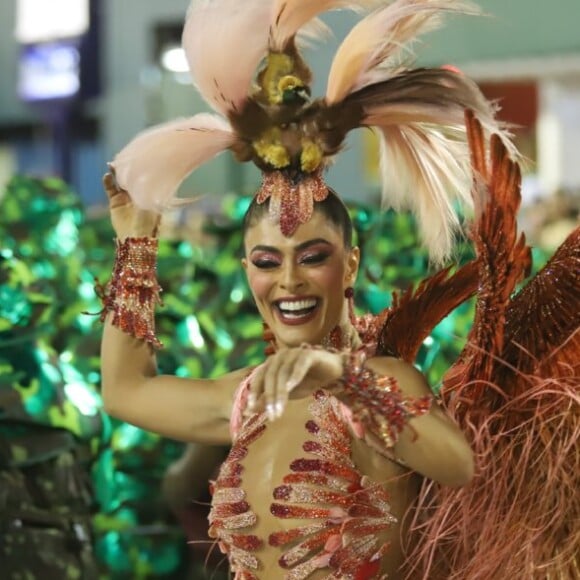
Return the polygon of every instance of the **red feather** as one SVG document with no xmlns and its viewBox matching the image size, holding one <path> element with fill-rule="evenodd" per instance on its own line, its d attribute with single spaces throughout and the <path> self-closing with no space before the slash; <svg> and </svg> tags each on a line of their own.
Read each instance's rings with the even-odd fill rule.
<svg viewBox="0 0 580 580">
<path fill-rule="evenodd" d="M 450 268 L 444 269 L 422 282 L 416 289 L 410 288 L 402 294 L 393 293 L 393 303 L 386 322 L 379 337 L 378 353 L 399 358 L 413 364 L 421 345 L 441 320 L 476 292 L 478 281 L 477 274 L 478 266 L 476 261 L 472 261 L 450 275 Z"/>
<path fill-rule="evenodd" d="M 486 146 L 479 123 L 468 113 L 467 120 L 474 169 L 481 177 L 475 193 L 490 196 L 472 233 L 480 259 L 480 286 L 475 323 L 469 341 L 460 359 L 445 378 L 442 392 L 444 405 L 471 442 L 476 458 L 476 473 L 469 487 L 456 490 L 425 481 L 422 490 L 415 515 L 404 577 L 416 579 L 441 578 L 448 580 L 493 580 L 564 578 L 578 578 L 580 459 L 578 448 L 580 433 L 580 331 L 578 327 L 579 233 L 574 232 L 542 271 L 526 285 L 514 299 L 510 295 L 529 266 L 529 252 L 522 236 L 517 234 L 515 217 L 519 201 L 519 171 L 497 138 L 491 141 L 492 168 L 485 163 Z"/>
</svg>

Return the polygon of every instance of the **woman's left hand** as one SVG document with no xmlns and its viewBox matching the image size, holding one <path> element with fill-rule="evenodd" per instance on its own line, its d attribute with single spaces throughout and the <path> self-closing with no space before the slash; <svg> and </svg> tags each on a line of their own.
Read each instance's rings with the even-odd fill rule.
<svg viewBox="0 0 580 580">
<path fill-rule="evenodd" d="M 281 349 L 273 355 L 258 369 L 250 387 L 248 399 L 248 412 L 257 412 L 265 409 L 270 420 L 274 420 L 283 414 L 288 398 L 301 398 L 309 395 L 315 390 L 326 386 L 336 381 L 343 375 L 343 360 L 341 354 L 320 348 L 311 348 L 304 346 L 300 347 Z"/>
</svg>

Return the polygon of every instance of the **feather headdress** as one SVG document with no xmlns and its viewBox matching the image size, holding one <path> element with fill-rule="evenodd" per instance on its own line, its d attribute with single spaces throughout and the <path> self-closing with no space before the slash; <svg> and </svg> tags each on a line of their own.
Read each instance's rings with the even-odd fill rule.
<svg viewBox="0 0 580 580">
<path fill-rule="evenodd" d="M 313 204 L 328 195 L 322 175 L 331 158 L 341 150 L 347 133 L 359 127 L 374 127 L 382 140 L 381 162 L 385 204 L 413 210 L 418 218 L 420 229 L 433 259 L 440 262 L 450 252 L 454 231 L 458 225 L 454 201 L 469 204 L 470 168 L 463 117 L 464 109 L 472 109 L 487 131 L 499 134 L 509 143 L 505 133 L 495 120 L 495 107 L 484 98 L 476 84 L 454 70 L 442 68 L 416 69 L 407 66 L 408 47 L 422 34 L 437 27 L 445 13 L 479 13 L 473 3 L 456 0 L 397 0 L 391 3 L 377 0 L 224 0 L 192 0 L 182 38 L 194 84 L 210 107 L 221 116 L 197 115 L 188 120 L 169 123 L 137 136 L 112 162 L 120 186 L 127 190 L 141 208 L 159 210 L 171 205 L 179 185 L 188 174 L 220 152 L 230 149 L 239 162 L 252 161 L 264 172 L 264 184 L 259 193 L 259 202 L 271 198 L 271 214 L 287 236 L 311 217 Z M 310 95 L 311 71 L 300 55 L 300 35 L 320 36 L 325 29 L 318 17 L 324 12 L 342 9 L 363 12 L 364 16 L 345 38 L 333 59 L 325 97 L 313 100 Z"/>
</svg>

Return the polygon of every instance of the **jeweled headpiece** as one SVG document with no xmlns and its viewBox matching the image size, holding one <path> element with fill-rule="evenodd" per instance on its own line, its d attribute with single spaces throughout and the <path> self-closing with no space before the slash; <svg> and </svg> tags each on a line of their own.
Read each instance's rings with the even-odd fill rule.
<svg viewBox="0 0 580 580">
<path fill-rule="evenodd" d="M 407 46 L 423 32 L 433 30 L 444 12 L 478 13 L 473 4 L 455 0 L 256 0 L 192 0 L 183 32 L 183 43 L 194 83 L 203 98 L 218 114 L 201 113 L 189 119 L 176 120 L 144 132 L 123 149 L 112 163 L 118 182 L 141 208 L 158 210 L 173 204 L 178 186 L 189 173 L 219 153 L 229 148 L 240 162 L 252 161 L 263 171 L 263 184 L 256 197 L 260 204 L 270 197 L 270 214 L 288 237 L 312 216 L 313 204 L 324 199 L 328 193 L 323 178 L 324 168 L 341 149 L 348 132 L 359 127 L 371 127 L 378 132 L 381 143 L 381 166 L 384 202 L 399 209 L 410 208 L 417 216 L 422 236 L 434 259 L 439 260 L 450 251 L 454 228 L 458 225 L 453 201 L 470 202 L 471 175 L 464 123 L 464 109 L 472 109 L 488 132 L 502 132 L 494 118 L 495 108 L 484 98 L 476 84 L 453 68 L 409 68 Z M 317 17 L 323 12 L 340 9 L 354 10 L 365 14 L 340 44 L 330 68 L 326 92 L 323 98 L 311 99 L 311 72 L 299 52 L 303 37 L 320 38 L 326 29 Z"/>
</svg>

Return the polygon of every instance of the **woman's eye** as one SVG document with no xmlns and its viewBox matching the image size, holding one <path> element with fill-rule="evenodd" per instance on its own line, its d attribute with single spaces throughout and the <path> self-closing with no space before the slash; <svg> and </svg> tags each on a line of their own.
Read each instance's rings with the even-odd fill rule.
<svg viewBox="0 0 580 580">
<path fill-rule="evenodd" d="M 269 259 L 257 259 L 252 262 L 254 266 L 260 269 L 271 269 L 276 267 L 280 265 L 277 261 Z"/>
<path fill-rule="evenodd" d="M 328 258 L 329 254 L 325 253 L 317 253 L 315 254 L 305 255 L 300 259 L 300 263 L 308 265 L 311 264 L 316 264 L 324 262 Z"/>
</svg>

